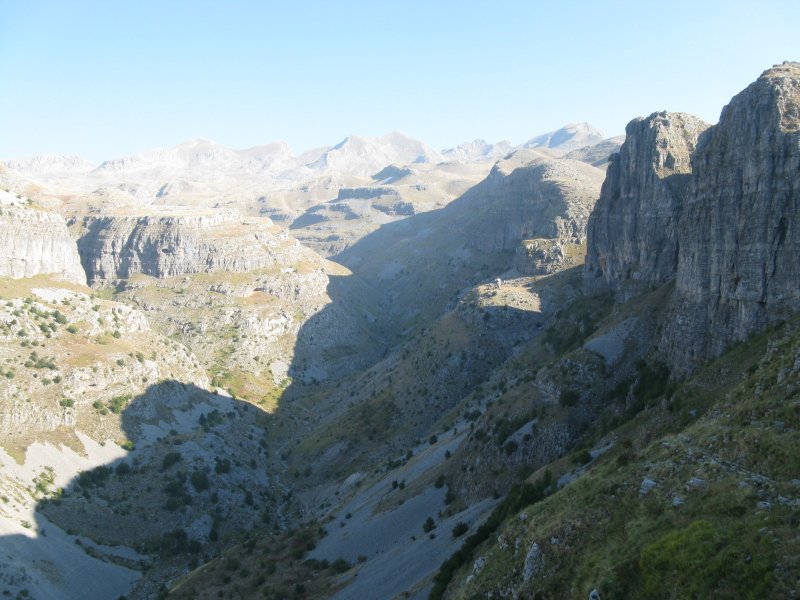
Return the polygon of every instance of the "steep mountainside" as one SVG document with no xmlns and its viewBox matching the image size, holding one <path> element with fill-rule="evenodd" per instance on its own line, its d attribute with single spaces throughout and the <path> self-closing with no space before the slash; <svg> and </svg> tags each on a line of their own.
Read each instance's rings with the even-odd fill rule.
<svg viewBox="0 0 800 600">
<path fill-rule="evenodd" d="M 513 262 L 518 268 L 511 273 L 542 274 L 571 265 L 583 252 L 582 245 L 589 213 L 598 194 L 603 175 L 600 170 L 583 163 L 542 157 L 534 151 L 520 151 L 493 167 L 488 177 L 442 210 L 425 213 L 385 226 L 339 255 L 337 259 L 375 289 L 382 304 L 381 318 L 388 320 L 395 332 L 424 324 L 441 313 L 458 294 L 481 280 L 493 279 L 511 269 Z M 517 251 L 519 255 L 515 262 L 512 258 Z"/>
<path fill-rule="evenodd" d="M 581 242 L 586 236 L 586 223 L 597 196 L 597 189 L 603 181 L 603 172 L 578 161 L 543 159 L 521 152 L 506 160 L 498 162 L 485 181 L 472 189 L 459 200 L 464 206 L 454 207 L 468 213 L 463 218 L 468 219 L 467 232 L 473 246 L 484 252 L 514 251 L 522 239 L 545 238 Z"/>
<path fill-rule="evenodd" d="M 619 151 L 622 144 L 625 140 L 625 135 L 613 137 L 593 145 L 574 150 L 566 154 L 565 158 L 573 160 L 579 160 L 597 167 L 605 167 L 608 163 L 611 156 Z"/>
</svg>

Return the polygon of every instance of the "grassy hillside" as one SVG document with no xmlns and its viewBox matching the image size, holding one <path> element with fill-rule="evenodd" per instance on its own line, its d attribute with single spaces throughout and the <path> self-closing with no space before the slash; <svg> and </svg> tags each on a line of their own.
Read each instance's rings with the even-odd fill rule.
<svg viewBox="0 0 800 600">
<path fill-rule="evenodd" d="M 445 599 L 487 597 L 487 593 L 533 598 L 586 598 L 594 588 L 610 598 L 743 598 L 792 597 L 797 593 L 800 547 L 797 529 L 800 518 L 800 449 L 798 381 L 800 374 L 800 328 L 796 321 L 736 347 L 676 387 L 673 393 L 658 394 L 640 414 L 597 441 L 599 447 L 611 444 L 611 449 L 590 462 L 585 473 L 547 498 L 507 516 L 490 541 L 477 547 L 449 579 Z M 529 552 L 535 542 L 539 551 Z"/>
</svg>

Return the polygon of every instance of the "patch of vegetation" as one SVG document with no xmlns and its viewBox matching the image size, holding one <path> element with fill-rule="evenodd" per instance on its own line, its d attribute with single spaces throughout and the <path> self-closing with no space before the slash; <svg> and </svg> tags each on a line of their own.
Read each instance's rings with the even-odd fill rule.
<svg viewBox="0 0 800 600">
<path fill-rule="evenodd" d="M 506 518 L 543 499 L 546 495 L 546 491 L 552 484 L 552 476 L 548 471 L 541 480 L 534 484 L 527 483 L 515 485 L 476 532 L 465 540 L 460 549 L 443 563 L 433 580 L 434 584 L 429 596 L 429 600 L 441 600 L 453 576 L 458 569 L 472 560 L 475 549 L 489 538 L 503 522 Z"/>
<path fill-rule="evenodd" d="M 432 532 L 431 531 L 436 528 L 436 524 L 432 517 L 428 516 L 426 520 L 423 525 L 423 531 L 426 533 Z"/>
<path fill-rule="evenodd" d="M 535 409 L 525 414 L 516 417 L 499 419 L 494 425 L 493 430 L 493 436 L 495 441 L 498 446 L 502 446 L 510 435 L 514 433 L 527 423 L 535 419 L 538 412 Z"/>
<path fill-rule="evenodd" d="M 192 473 L 190 480 L 192 484 L 196 491 L 200 492 L 208 489 L 210 484 L 208 476 L 204 471 L 197 470 Z"/>
<path fill-rule="evenodd" d="M 576 391 L 568 388 L 564 388 L 560 391 L 559 398 L 559 404 L 564 407 L 573 407 L 577 404 L 580 399 L 580 394 Z"/>
<path fill-rule="evenodd" d="M 107 404 L 108 409 L 115 414 L 120 414 L 124 408 L 130 401 L 133 398 L 130 394 L 113 397 Z"/>
<path fill-rule="evenodd" d="M 28 368 L 56 370 L 57 368 L 55 361 L 52 357 L 39 357 L 36 351 L 32 351 L 24 364 L 24 366 Z"/>
<path fill-rule="evenodd" d="M 104 485 L 108 479 L 112 472 L 112 468 L 102 465 L 88 471 L 83 471 L 79 474 L 77 484 L 83 488 L 88 490 L 90 488 Z"/>
<path fill-rule="evenodd" d="M 182 455 L 178 452 L 174 451 L 172 452 L 168 452 L 163 458 L 161 468 L 162 472 L 166 471 L 174 465 L 182 460 Z"/>
<path fill-rule="evenodd" d="M 469 526 L 463 522 L 459 522 L 452 528 L 452 534 L 453 538 L 458 538 L 469 530 Z"/>
</svg>

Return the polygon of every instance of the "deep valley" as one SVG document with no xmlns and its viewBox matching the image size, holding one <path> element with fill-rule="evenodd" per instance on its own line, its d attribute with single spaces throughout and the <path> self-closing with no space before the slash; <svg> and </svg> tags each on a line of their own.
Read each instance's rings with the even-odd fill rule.
<svg viewBox="0 0 800 600">
<path fill-rule="evenodd" d="M 323 599 L 796 598 L 800 587 L 800 62 L 775 64 L 729 102 L 714 126 L 685 113 L 659 112 L 630 121 L 624 137 L 608 138 L 587 124 L 572 124 L 517 145 L 476 141 L 440 152 L 397 132 L 378 138 L 350 136 L 337 145 L 294 156 L 284 143 L 236 150 L 202 139 L 93 165 L 75 156 L 0 160 L 0 594 L 18 599 L 285 598 Z"/>
</svg>

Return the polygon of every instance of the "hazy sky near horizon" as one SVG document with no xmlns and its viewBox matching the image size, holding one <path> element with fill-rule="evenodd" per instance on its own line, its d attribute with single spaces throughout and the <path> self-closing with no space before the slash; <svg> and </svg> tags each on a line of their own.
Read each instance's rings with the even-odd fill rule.
<svg viewBox="0 0 800 600">
<path fill-rule="evenodd" d="M 398 129 L 439 149 L 477 138 L 517 143 L 570 122 L 587 121 L 610 135 L 621 134 L 630 119 L 659 110 L 687 111 L 714 123 L 727 101 L 773 63 L 800 58 L 800 1 L 674 0 L 668 3 L 633 1 L 445 1 L 425 0 L 272 2 L 268 1 L 145 0 L 127 1 L 0 0 L 0 158 L 13 158 L 45 153 L 77 154 L 96 161 L 177 144 L 189 138 L 205 137 L 238 149 L 283 139 L 295 152 L 336 143 L 350 133 L 373 136 Z"/>
</svg>

